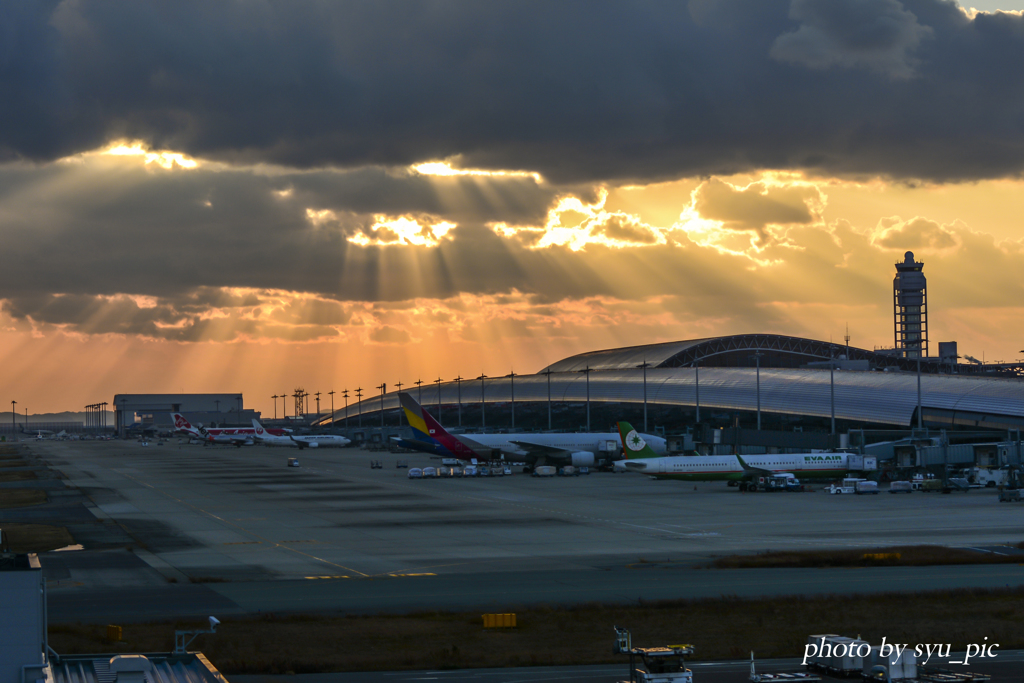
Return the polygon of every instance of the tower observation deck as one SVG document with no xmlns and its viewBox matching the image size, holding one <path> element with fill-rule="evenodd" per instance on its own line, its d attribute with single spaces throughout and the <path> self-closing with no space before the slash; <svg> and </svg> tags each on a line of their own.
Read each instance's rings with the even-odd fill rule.
<svg viewBox="0 0 1024 683">
<path fill-rule="evenodd" d="M 927 305 L 926 279 L 923 273 L 923 262 L 916 262 L 913 252 L 907 251 L 903 262 L 895 264 L 897 272 L 893 282 L 894 302 L 894 325 L 895 347 L 899 355 L 907 359 L 928 357 Z"/>
</svg>

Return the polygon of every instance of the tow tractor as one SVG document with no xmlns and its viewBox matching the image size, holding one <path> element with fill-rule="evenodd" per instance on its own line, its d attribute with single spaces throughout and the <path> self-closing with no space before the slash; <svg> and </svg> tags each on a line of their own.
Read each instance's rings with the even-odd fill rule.
<svg viewBox="0 0 1024 683">
<path fill-rule="evenodd" d="M 685 657 L 693 654 L 694 649 L 692 645 L 671 645 L 663 647 L 641 648 L 632 648 L 630 631 L 615 626 L 616 640 L 614 652 L 618 654 L 628 654 L 630 658 L 629 663 L 630 672 L 629 683 L 693 683 L 692 671 L 685 666 Z"/>
</svg>

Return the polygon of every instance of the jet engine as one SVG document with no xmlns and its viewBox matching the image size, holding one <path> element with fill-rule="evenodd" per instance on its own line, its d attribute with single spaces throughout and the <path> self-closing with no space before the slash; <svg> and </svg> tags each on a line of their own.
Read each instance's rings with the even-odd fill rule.
<svg viewBox="0 0 1024 683">
<path fill-rule="evenodd" d="M 581 451 L 571 453 L 571 464 L 578 467 L 582 466 L 587 467 L 594 466 L 595 462 L 595 457 L 593 453 L 588 451 Z"/>
<path fill-rule="evenodd" d="M 307 442 L 307 447 L 312 448 L 317 448 L 319 447 L 319 443 L 315 441 L 309 441 L 311 442 Z"/>
</svg>

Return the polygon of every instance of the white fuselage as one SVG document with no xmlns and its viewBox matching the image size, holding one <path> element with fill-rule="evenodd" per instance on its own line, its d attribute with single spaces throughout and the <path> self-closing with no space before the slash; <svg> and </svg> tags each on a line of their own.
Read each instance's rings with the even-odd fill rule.
<svg viewBox="0 0 1024 683">
<path fill-rule="evenodd" d="M 336 435 L 313 435 L 291 436 L 275 436 L 266 434 L 256 439 L 268 446 L 299 447 L 299 448 L 308 447 L 326 448 L 327 447 L 343 447 L 349 444 L 350 440 L 344 437 Z"/>
<path fill-rule="evenodd" d="M 660 478 L 675 478 L 696 481 L 739 480 L 750 476 L 751 470 L 745 469 L 734 455 L 721 456 L 677 456 L 620 460 L 615 463 L 615 470 L 639 472 Z M 777 474 L 792 473 L 805 477 L 819 477 L 832 478 L 844 476 L 848 471 L 848 461 L 845 453 L 804 453 L 798 454 L 758 455 L 742 456 L 748 467 Z"/>
<path fill-rule="evenodd" d="M 526 433 L 516 434 L 465 434 L 455 436 L 461 440 L 478 444 L 487 448 L 500 450 L 504 455 L 527 460 L 544 457 L 558 459 L 549 455 L 545 456 L 541 450 L 532 450 L 523 444 L 533 444 L 549 449 L 559 449 L 565 453 L 586 452 L 592 453 L 596 459 L 618 459 L 621 455 L 621 438 L 617 432 L 607 433 L 561 433 L 539 434 Z M 642 436 L 656 453 L 666 453 L 666 440 L 660 437 L 648 435 Z M 614 450 L 608 450 L 609 441 L 614 443 Z"/>
</svg>

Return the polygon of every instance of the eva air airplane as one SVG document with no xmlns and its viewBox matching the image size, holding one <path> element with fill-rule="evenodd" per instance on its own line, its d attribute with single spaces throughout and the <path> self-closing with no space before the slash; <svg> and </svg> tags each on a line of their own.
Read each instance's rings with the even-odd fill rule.
<svg viewBox="0 0 1024 683">
<path fill-rule="evenodd" d="M 756 484 L 761 478 L 787 476 L 805 478 L 841 478 L 848 473 L 847 455 L 843 453 L 812 453 L 742 456 L 735 455 L 719 456 L 671 456 L 659 457 L 628 422 L 619 422 L 618 426 L 622 439 L 626 459 L 615 462 L 615 469 L 643 473 L 658 479 L 677 479 L 691 481 L 739 481 L 741 490 L 746 490 L 748 482 Z"/>
</svg>

